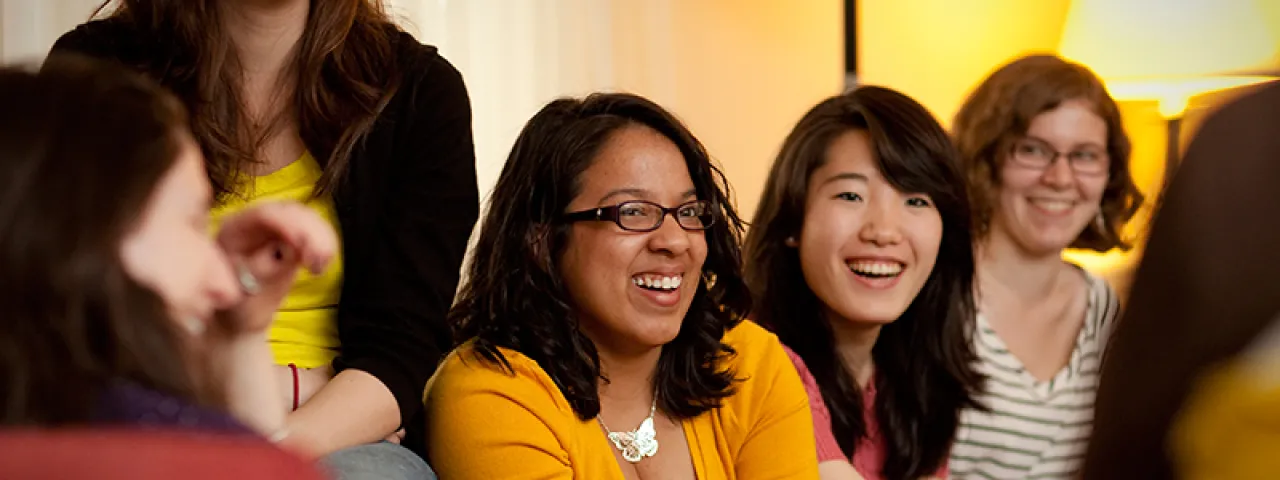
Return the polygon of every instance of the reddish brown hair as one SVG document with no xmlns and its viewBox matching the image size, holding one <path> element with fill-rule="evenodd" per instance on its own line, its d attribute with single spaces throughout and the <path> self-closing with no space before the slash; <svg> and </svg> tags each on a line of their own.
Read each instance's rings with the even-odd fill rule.
<svg viewBox="0 0 1280 480">
<path fill-rule="evenodd" d="M 168 45 L 167 53 L 140 67 L 178 95 L 192 113 L 191 127 L 204 153 L 212 185 L 220 198 L 234 189 L 234 179 L 257 160 L 257 152 L 266 139 L 281 128 L 287 115 L 296 115 L 301 139 L 325 170 L 315 188 L 316 194 L 332 192 L 345 177 L 351 152 L 371 128 L 401 82 L 402 67 L 396 63 L 395 40 L 401 31 L 389 20 L 380 0 L 328 0 L 311 2 L 306 28 L 294 51 L 287 75 L 296 80 L 288 83 L 285 92 L 294 100 L 261 128 L 254 128 L 243 107 L 238 61 L 222 28 L 217 0 L 107 0 L 99 10 L 119 1 L 110 19 L 125 22 L 158 45 Z"/>
<path fill-rule="evenodd" d="M 1134 184 L 1129 169 L 1131 146 L 1122 124 L 1118 108 L 1099 78 L 1087 67 L 1050 55 L 1033 55 L 1020 58 L 996 70 L 965 101 L 954 121 L 953 132 L 969 182 L 974 215 L 974 226 L 980 238 L 989 233 L 994 194 L 999 187 L 999 173 L 1013 142 L 1026 133 L 1033 118 L 1040 114 L 1054 109 L 1067 100 L 1083 99 L 1107 124 L 1107 152 L 1110 159 L 1109 178 L 1101 200 L 1102 223 L 1091 222 L 1070 246 L 1104 252 L 1114 248 L 1129 249 L 1133 245 L 1121 236 L 1122 227 L 1132 218 L 1144 201 L 1144 197 Z"/>
<path fill-rule="evenodd" d="M 0 310 L 4 317 L 0 324 L 0 425 L 51 426 L 92 422 L 102 396 L 117 381 L 127 381 L 198 403 L 222 406 L 221 390 L 171 319 L 162 298 L 129 277 L 120 256 L 121 243 L 138 222 L 158 184 L 176 161 L 186 132 L 186 113 L 178 101 L 153 82 L 123 68 L 71 56 L 59 56 L 46 61 L 39 73 L 0 67 L 0 151 Z"/>
</svg>

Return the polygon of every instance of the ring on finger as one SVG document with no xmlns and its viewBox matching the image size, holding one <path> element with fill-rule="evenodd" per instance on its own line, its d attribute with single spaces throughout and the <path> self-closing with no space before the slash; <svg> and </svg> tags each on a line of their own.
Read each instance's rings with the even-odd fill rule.
<svg viewBox="0 0 1280 480">
<path fill-rule="evenodd" d="M 261 288 L 261 283 L 244 262 L 236 262 L 237 278 L 243 292 L 249 295 L 254 295 L 260 292 Z"/>
</svg>

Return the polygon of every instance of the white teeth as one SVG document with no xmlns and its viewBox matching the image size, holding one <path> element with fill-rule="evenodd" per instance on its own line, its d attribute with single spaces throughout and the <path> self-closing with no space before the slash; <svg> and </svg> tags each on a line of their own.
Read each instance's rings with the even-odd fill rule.
<svg viewBox="0 0 1280 480">
<path fill-rule="evenodd" d="M 1037 199 L 1030 199 L 1030 203 L 1044 210 L 1054 213 L 1058 213 L 1063 212 L 1071 208 L 1073 202 L 1069 201 L 1061 200 Z"/>
<path fill-rule="evenodd" d="M 651 275 L 641 275 L 632 278 L 632 280 L 635 285 L 646 288 L 660 290 L 673 290 L 679 287 L 682 282 L 682 277 L 678 275 L 671 276 Z"/>
<path fill-rule="evenodd" d="M 902 264 L 895 262 L 859 261 L 846 264 L 851 271 L 857 273 L 881 276 L 889 276 L 896 275 L 902 272 L 903 268 Z"/>
</svg>

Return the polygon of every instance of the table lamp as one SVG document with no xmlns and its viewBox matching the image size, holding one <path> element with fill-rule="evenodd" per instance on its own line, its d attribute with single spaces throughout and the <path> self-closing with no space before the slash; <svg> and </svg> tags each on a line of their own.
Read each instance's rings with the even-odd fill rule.
<svg viewBox="0 0 1280 480">
<path fill-rule="evenodd" d="M 1197 95 L 1275 80 L 1280 61 L 1280 36 L 1274 31 L 1280 19 L 1267 20 L 1266 13 L 1280 14 L 1280 9 L 1264 9 L 1258 2 L 1275 0 L 1072 0 L 1058 49 L 1062 56 L 1090 67 L 1102 78 L 1110 94 L 1118 101 L 1156 100 L 1160 114 L 1167 120 L 1168 144 L 1164 174 L 1165 185 L 1171 179 L 1180 157 L 1179 137 L 1182 116 L 1190 99 Z"/>
</svg>

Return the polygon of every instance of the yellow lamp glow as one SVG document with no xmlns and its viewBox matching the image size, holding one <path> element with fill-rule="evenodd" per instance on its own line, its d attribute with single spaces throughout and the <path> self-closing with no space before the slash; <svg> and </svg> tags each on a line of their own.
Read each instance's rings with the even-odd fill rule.
<svg viewBox="0 0 1280 480">
<path fill-rule="evenodd" d="M 1264 10 L 1258 2 L 1267 0 L 1074 0 L 1070 6 L 1059 47 L 1062 56 L 1087 65 L 1103 78 L 1111 94 L 1118 100 L 1158 100 L 1162 116 L 1171 119 L 1180 117 L 1191 97 L 1215 91 L 1245 86 L 1271 80 L 1280 59 L 1280 37 L 1268 25 Z"/>
<path fill-rule="evenodd" d="M 1164 184 L 1171 179 L 1179 158 L 1181 119 L 1191 98 L 1207 93 L 1246 86 L 1273 80 L 1280 69 L 1280 19 L 1267 18 L 1280 10 L 1261 3 L 1277 0 L 1071 0 L 1059 45 L 1059 55 L 1090 67 L 1103 79 L 1110 94 L 1119 101 L 1157 101 L 1160 115 L 1166 120 L 1167 136 Z M 1103 271 L 1125 269 L 1136 257 L 1115 251 L 1102 255 L 1073 252 L 1067 256 L 1089 268 Z M 1159 195 L 1148 194 L 1157 204 Z"/>
</svg>

